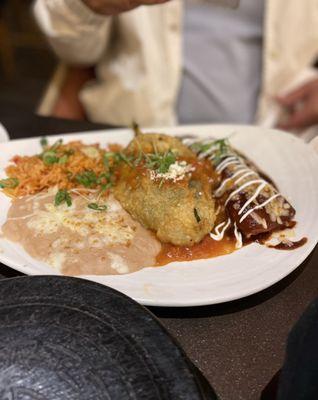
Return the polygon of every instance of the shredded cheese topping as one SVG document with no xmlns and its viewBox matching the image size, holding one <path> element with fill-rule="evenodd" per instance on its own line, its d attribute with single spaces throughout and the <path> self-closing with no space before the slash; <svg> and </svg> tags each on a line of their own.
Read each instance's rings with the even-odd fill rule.
<svg viewBox="0 0 318 400">
<path fill-rule="evenodd" d="M 169 168 L 168 172 L 164 173 L 160 173 L 153 170 L 150 170 L 150 178 L 153 180 L 163 179 L 164 180 L 171 180 L 174 182 L 182 180 L 186 175 L 186 174 L 190 173 L 196 169 L 190 164 L 189 164 L 185 161 L 176 161 L 176 162 L 170 165 Z"/>
</svg>

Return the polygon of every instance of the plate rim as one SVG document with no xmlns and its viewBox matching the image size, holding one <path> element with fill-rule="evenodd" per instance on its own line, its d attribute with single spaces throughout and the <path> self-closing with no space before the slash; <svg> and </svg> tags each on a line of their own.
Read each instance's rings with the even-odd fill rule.
<svg viewBox="0 0 318 400">
<path fill-rule="evenodd" d="M 146 306 L 171 307 L 185 307 L 202 306 L 215 304 L 219 304 L 244 298 L 260 292 L 274 285 L 282 280 L 293 272 L 304 263 L 304 262 L 311 254 L 315 248 L 318 242 L 318 236 L 312 240 L 310 245 L 305 252 L 300 254 L 297 261 L 293 267 L 288 269 L 288 271 L 284 271 L 277 277 L 271 279 L 271 283 L 260 284 L 252 289 L 248 288 L 241 291 L 235 295 L 231 294 L 219 296 L 217 300 L 199 300 L 186 302 L 182 299 L 181 302 L 175 300 L 165 301 L 164 297 L 162 302 L 155 299 L 145 298 L 141 296 L 133 296 L 134 300 Z M 207 129 L 211 130 L 216 129 L 238 129 L 242 130 L 246 129 L 259 130 L 259 134 L 263 135 L 264 132 L 269 131 L 276 132 L 294 140 L 306 146 L 307 150 L 316 158 L 318 164 L 318 155 L 312 147 L 301 139 L 287 132 L 276 129 L 272 129 L 251 125 L 221 124 L 203 124 L 201 125 L 181 125 L 173 127 L 143 128 L 146 133 L 151 131 L 156 132 L 176 130 L 175 135 L 180 135 L 179 131 L 196 130 L 201 129 L 201 133 L 196 134 L 199 136 L 203 136 L 207 135 L 202 130 Z M 90 131 L 84 131 L 74 132 L 52 135 L 47 136 L 50 138 L 56 138 L 72 136 L 86 136 L 113 133 L 127 134 L 131 132 L 131 128 L 113 128 L 111 129 L 102 129 Z M 44 275 L 30 269 L 30 267 L 13 262 L 0 251 L 0 262 L 22 273 L 30 275 Z M 34 140 L 38 140 L 41 135 L 35 137 L 14 139 L 9 142 L 0 143 L 0 147 L 5 146 L 11 142 L 28 142 Z M 94 281 L 100 283 L 104 284 L 95 278 L 101 278 L 108 275 L 83 275 L 76 277 Z M 63 275 L 51 268 L 53 275 Z M 105 282 L 104 285 L 108 286 L 120 291 L 121 290 L 116 288 Z"/>
</svg>

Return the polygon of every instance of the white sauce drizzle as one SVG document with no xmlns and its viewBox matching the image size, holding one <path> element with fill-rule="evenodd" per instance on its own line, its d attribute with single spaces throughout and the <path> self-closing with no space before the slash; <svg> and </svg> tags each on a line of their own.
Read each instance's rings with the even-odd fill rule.
<svg viewBox="0 0 318 400">
<path fill-rule="evenodd" d="M 248 215 L 252 213 L 252 212 L 265 206 L 273 200 L 281 195 L 280 193 L 276 193 L 276 194 L 272 196 L 262 203 L 254 207 L 246 212 L 241 218 L 239 222 L 243 222 Z"/>
<path fill-rule="evenodd" d="M 222 183 L 219 187 L 215 192 L 214 194 L 218 197 L 218 196 L 223 194 L 223 190 L 226 186 L 228 182 L 232 181 L 234 178 L 238 176 L 243 172 L 249 171 L 249 169 L 247 168 L 240 167 L 235 169 L 236 172 L 231 176 L 223 181 Z"/>
<path fill-rule="evenodd" d="M 231 221 L 229 217 L 226 223 L 225 222 L 225 221 L 220 223 L 220 224 L 215 227 L 215 234 L 211 232 L 210 235 L 211 238 L 217 241 L 219 241 L 223 239 L 224 235 L 225 232 L 230 225 Z M 221 227 L 223 229 L 220 231 Z"/>
<path fill-rule="evenodd" d="M 233 156 L 237 157 L 234 153 L 230 152 L 225 154 L 224 154 L 220 156 L 219 155 L 219 159 L 227 158 L 231 156 Z M 214 160 L 217 156 L 217 154 L 213 154 L 208 158 L 210 160 Z"/>
<path fill-rule="evenodd" d="M 189 146 L 190 146 L 196 142 L 198 140 L 195 138 L 184 138 L 182 141 L 184 145 Z"/>
<path fill-rule="evenodd" d="M 235 248 L 238 249 L 242 247 L 243 245 L 242 235 L 240 231 L 238 229 L 236 223 L 234 223 L 234 234 L 236 238 L 236 243 Z"/>
<path fill-rule="evenodd" d="M 248 206 L 255 201 L 263 189 L 270 183 L 259 177 L 258 173 L 247 166 L 241 157 L 232 153 L 227 153 L 220 157 L 224 158 L 216 168 L 216 172 L 220 174 L 228 167 L 231 165 L 238 165 L 233 169 L 234 174 L 223 181 L 219 188 L 215 191 L 215 195 L 218 196 L 222 195 L 227 184 L 235 178 L 243 173 L 244 174 L 233 182 L 233 187 L 246 178 L 253 175 L 260 178 L 258 179 L 253 179 L 246 182 L 230 193 L 225 203 L 225 207 L 231 199 L 245 188 L 249 186 L 258 184 L 258 185 L 253 196 L 248 199 L 239 210 L 238 215 L 241 215 Z M 215 240 L 222 240 L 225 232 L 229 226 L 231 221 L 229 218 L 227 223 L 223 222 L 218 225 L 215 229 L 215 233 L 210 232 L 210 237 Z M 262 203 L 257 205 L 248 211 L 240 218 L 239 223 L 243 222 L 252 212 L 263 207 L 281 195 L 280 193 L 276 193 Z M 238 229 L 236 222 L 234 222 L 234 234 L 236 238 L 236 248 L 241 248 L 243 244 L 241 232 Z M 209 160 L 213 160 L 217 155 L 212 153 L 217 148 L 212 145 L 210 149 L 198 155 L 199 158 L 205 158 L 207 155 Z"/>
<path fill-rule="evenodd" d="M 232 164 L 232 161 L 236 161 L 237 162 L 239 161 L 238 157 L 234 155 L 235 156 L 232 156 L 228 157 L 224 160 L 216 167 L 216 171 L 219 173 L 221 173 L 227 166 Z"/>
<path fill-rule="evenodd" d="M 248 172 L 243 175 L 233 183 L 236 185 L 241 181 L 247 177 L 253 175 L 257 175 L 258 177 L 258 174 L 254 171 L 249 170 L 249 172 Z"/>
<path fill-rule="evenodd" d="M 200 153 L 198 157 L 200 159 L 205 158 L 215 151 L 215 147 L 213 146 L 212 145 L 209 149 L 204 152 Z"/>
<path fill-rule="evenodd" d="M 227 199 L 225 203 L 225 207 L 231 199 L 232 198 L 237 194 L 243 190 L 245 188 L 254 184 L 266 182 L 262 179 L 255 179 L 257 180 L 252 180 L 245 183 L 238 188 L 232 192 L 231 193 Z"/>
<path fill-rule="evenodd" d="M 268 183 L 264 181 L 264 182 L 260 184 L 252 197 L 245 202 L 241 208 L 238 213 L 238 215 L 241 215 L 248 205 L 254 201 L 260 193 L 265 187 L 267 184 Z"/>
</svg>

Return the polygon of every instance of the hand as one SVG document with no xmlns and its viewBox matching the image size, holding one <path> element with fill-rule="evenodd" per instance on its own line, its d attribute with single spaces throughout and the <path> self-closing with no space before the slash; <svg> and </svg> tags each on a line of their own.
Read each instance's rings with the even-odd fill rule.
<svg viewBox="0 0 318 400">
<path fill-rule="evenodd" d="M 285 119 L 277 124 L 279 128 L 290 130 L 309 127 L 318 123 L 318 79 L 315 79 L 290 92 L 284 96 L 278 96 L 276 99 L 279 104 L 285 109 L 286 113 Z"/>
<path fill-rule="evenodd" d="M 82 0 L 91 10 L 99 14 L 102 14 L 107 16 L 111 16 L 116 15 L 123 12 L 131 10 L 139 6 L 144 5 L 153 5 L 165 3 L 170 0 Z"/>
</svg>

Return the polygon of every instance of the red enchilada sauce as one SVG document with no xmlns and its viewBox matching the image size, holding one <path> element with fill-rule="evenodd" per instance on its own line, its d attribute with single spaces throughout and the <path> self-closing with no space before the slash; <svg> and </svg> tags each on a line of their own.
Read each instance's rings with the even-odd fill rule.
<svg viewBox="0 0 318 400">
<path fill-rule="evenodd" d="M 236 250 L 236 238 L 232 235 L 226 234 L 221 241 L 216 241 L 208 235 L 199 243 L 191 247 L 181 246 L 177 246 L 167 243 L 162 243 L 160 252 L 156 257 L 156 266 L 161 266 L 176 261 L 188 261 L 211 258 L 232 253 Z M 265 245 L 269 248 L 273 248 L 279 250 L 292 250 L 301 247 L 309 240 L 305 237 L 297 241 L 283 241 L 276 245 L 272 245 L 266 244 L 266 241 L 270 239 L 272 232 L 261 235 L 243 241 L 243 246 L 247 245 L 253 242 L 256 242 Z"/>
<path fill-rule="evenodd" d="M 204 259 L 211 258 L 231 253 L 235 251 L 236 240 L 234 237 L 226 236 L 220 241 L 216 241 L 212 239 L 208 234 L 201 242 L 190 247 L 182 246 L 176 246 L 167 243 L 163 243 L 160 253 L 156 256 L 156 265 L 160 266 L 176 261 L 190 261 L 200 259 Z"/>
</svg>

